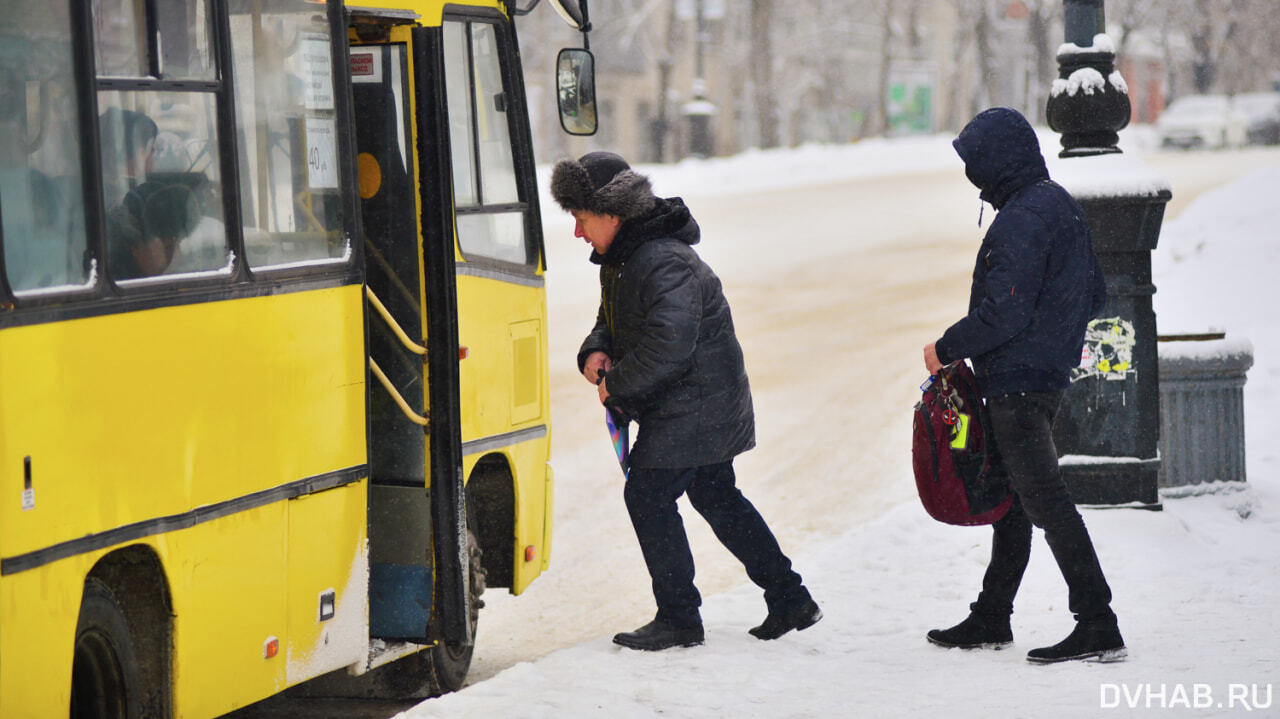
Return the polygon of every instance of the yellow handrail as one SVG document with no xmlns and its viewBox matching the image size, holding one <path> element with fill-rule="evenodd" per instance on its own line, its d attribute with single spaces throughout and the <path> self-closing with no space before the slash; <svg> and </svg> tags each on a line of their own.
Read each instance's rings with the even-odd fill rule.
<svg viewBox="0 0 1280 719">
<path fill-rule="evenodd" d="M 399 407 L 404 415 L 411 421 L 425 428 L 429 426 L 429 418 L 416 413 L 392 384 L 381 369 L 373 359 L 369 357 L 369 365 L 372 372 Z"/>
<path fill-rule="evenodd" d="M 403 345 L 410 351 L 418 355 L 425 355 L 427 348 L 411 340 L 373 291 L 366 284 L 365 288 L 368 299 Z"/>
</svg>

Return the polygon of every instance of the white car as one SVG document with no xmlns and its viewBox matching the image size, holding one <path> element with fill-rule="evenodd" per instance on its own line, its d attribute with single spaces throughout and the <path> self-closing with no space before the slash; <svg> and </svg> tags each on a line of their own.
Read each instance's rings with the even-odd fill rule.
<svg viewBox="0 0 1280 719">
<path fill-rule="evenodd" d="M 1280 145 L 1280 92 L 1257 92 L 1238 95 L 1233 99 L 1245 118 L 1247 137 L 1249 144 Z"/>
<path fill-rule="evenodd" d="M 1189 148 L 1217 148 L 1241 146 L 1246 142 L 1246 122 L 1243 114 L 1234 102 L 1225 95 L 1193 95 L 1179 98 L 1170 104 L 1161 114 L 1156 123 L 1162 146 Z"/>
</svg>

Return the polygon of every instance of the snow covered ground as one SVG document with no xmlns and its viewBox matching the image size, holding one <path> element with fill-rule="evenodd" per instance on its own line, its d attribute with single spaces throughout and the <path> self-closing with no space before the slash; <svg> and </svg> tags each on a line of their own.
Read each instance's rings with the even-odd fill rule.
<svg viewBox="0 0 1280 719">
<path fill-rule="evenodd" d="M 1131 653 L 1127 663 L 1038 666 L 1024 661 L 1026 650 L 1061 640 L 1073 627 L 1064 585 L 1039 532 L 1013 619 L 1015 647 L 1000 652 L 944 650 L 925 643 L 925 631 L 961 620 L 976 593 L 989 551 L 989 529 L 948 527 L 931 521 L 915 501 L 900 502 L 823 545 L 795 554 L 797 565 L 827 615 L 816 627 L 764 644 L 745 633 L 763 617 L 759 590 L 750 585 L 704 598 L 705 646 L 649 654 L 621 649 L 605 635 L 508 668 L 455 694 L 424 702 L 401 717 L 823 717 L 868 716 L 1023 717 L 1280 715 L 1280 531 L 1280 325 L 1274 317 L 1280 290 L 1269 270 L 1280 265 L 1280 157 L 1231 185 L 1205 193 L 1165 226 L 1153 261 L 1161 332 L 1217 328 L 1252 341 L 1256 359 L 1245 390 L 1249 482 L 1197 496 L 1164 496 L 1164 512 L 1096 508 L 1083 511 L 1114 593 L 1114 605 Z M 675 182 L 730 192 L 832 182 L 862 173 L 960 169 L 946 137 L 753 154 L 722 160 L 648 168 L 659 190 Z M 900 461 L 886 480 L 902 487 L 912 484 L 904 434 Z M 558 262 L 558 281 L 594 281 L 592 273 Z M 908 414 L 907 405 L 870 408 L 885 417 Z M 619 544 L 634 542 L 624 524 L 614 528 Z M 553 561 L 552 574 L 576 569 Z M 1125 140 L 1141 150 L 1143 137 L 1130 135 Z M 555 459 L 560 481 L 566 470 L 561 456 Z M 548 223 L 564 222 L 545 206 Z M 1046 135 L 1045 148 L 1055 148 L 1056 136 Z"/>
</svg>

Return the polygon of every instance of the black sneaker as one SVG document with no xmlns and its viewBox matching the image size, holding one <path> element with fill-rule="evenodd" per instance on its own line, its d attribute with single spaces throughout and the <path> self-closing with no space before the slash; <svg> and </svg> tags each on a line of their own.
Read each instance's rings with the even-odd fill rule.
<svg viewBox="0 0 1280 719">
<path fill-rule="evenodd" d="M 634 631 L 616 634 L 613 638 L 614 643 L 633 649 L 652 651 L 658 651 L 676 647 L 689 647 L 703 644 L 704 632 L 702 626 L 680 627 L 657 619 Z"/>
<path fill-rule="evenodd" d="M 1040 664 L 1047 664 L 1075 660 L 1086 660 L 1106 663 L 1123 661 L 1128 655 L 1120 632 L 1114 628 L 1098 629 L 1079 622 L 1067 638 L 1055 645 L 1031 650 L 1026 657 L 1028 661 Z"/>
<path fill-rule="evenodd" d="M 823 616 L 821 611 L 817 604 L 810 598 L 785 613 L 777 614 L 770 613 L 762 624 L 749 630 L 749 633 L 761 640 L 771 640 L 776 639 L 792 630 L 803 630 L 817 623 Z"/>
<path fill-rule="evenodd" d="M 927 634 L 927 640 L 936 645 L 949 648 L 974 649 L 978 648 L 999 650 L 1010 646 L 1013 642 L 1009 619 L 984 615 L 973 612 L 964 621 L 948 629 L 932 629 Z"/>
</svg>

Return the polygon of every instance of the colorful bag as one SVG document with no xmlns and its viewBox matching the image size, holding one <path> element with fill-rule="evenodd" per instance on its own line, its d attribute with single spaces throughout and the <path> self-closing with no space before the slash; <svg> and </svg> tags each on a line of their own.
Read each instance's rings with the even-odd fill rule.
<svg viewBox="0 0 1280 719">
<path fill-rule="evenodd" d="M 923 397 L 915 407 L 913 426 L 913 467 L 919 496 L 927 512 L 938 521 L 959 525 L 981 525 L 996 522 L 1008 511 L 1013 499 L 1007 475 L 992 442 L 989 418 L 972 371 L 962 359 L 945 367 L 922 387 Z"/>
</svg>

